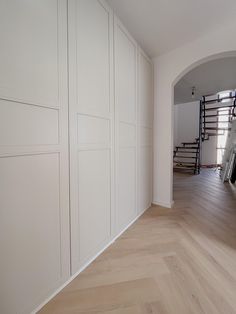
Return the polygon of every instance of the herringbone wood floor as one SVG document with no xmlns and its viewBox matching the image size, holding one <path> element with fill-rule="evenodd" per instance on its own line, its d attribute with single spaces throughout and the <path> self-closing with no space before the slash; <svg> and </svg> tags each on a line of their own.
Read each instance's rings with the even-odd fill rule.
<svg viewBox="0 0 236 314">
<path fill-rule="evenodd" d="M 236 187 L 229 184 L 222 184 L 217 174 L 212 170 L 205 170 L 198 176 L 175 174 L 174 191 L 175 207 L 171 210 L 155 206 L 151 208 L 110 247 L 70 284 L 40 311 L 40 313 L 77 314 L 99 313 L 112 314 L 181 314 L 220 313 L 225 314 L 236 313 Z"/>
</svg>

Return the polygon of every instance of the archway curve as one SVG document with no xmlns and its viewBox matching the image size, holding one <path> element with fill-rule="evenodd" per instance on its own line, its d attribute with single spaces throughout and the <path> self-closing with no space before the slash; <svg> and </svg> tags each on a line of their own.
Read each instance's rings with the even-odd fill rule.
<svg viewBox="0 0 236 314">
<path fill-rule="evenodd" d="M 172 83 L 172 89 L 174 88 L 176 84 L 180 81 L 182 77 L 192 70 L 203 64 L 207 63 L 210 61 L 211 61 L 224 58 L 232 57 L 236 57 L 236 50 L 232 50 L 234 51 L 227 51 L 215 54 L 212 54 L 196 61 L 190 65 L 188 66 L 176 76 Z"/>
<path fill-rule="evenodd" d="M 174 128 L 174 101 L 174 89 L 176 84 L 188 73 L 199 66 L 207 63 L 214 60 L 231 57 L 236 57 L 236 50 L 232 50 L 230 51 L 225 51 L 220 53 L 212 54 L 209 55 L 196 61 L 189 65 L 176 76 L 172 82 L 171 87 L 172 111 L 171 109 L 171 130 L 172 144 L 172 148 L 173 148 Z M 172 196 L 173 194 L 173 171 L 172 172 L 172 177 L 171 181 L 172 187 Z M 171 166 L 173 170 L 173 168 L 173 159 L 171 154 Z"/>
</svg>

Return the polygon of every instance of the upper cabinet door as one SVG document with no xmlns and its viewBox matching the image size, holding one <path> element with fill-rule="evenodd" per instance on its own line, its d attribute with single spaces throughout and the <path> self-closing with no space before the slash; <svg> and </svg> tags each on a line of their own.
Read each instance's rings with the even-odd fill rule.
<svg viewBox="0 0 236 314">
<path fill-rule="evenodd" d="M 143 127 L 152 128 L 153 124 L 153 66 L 152 62 L 140 48 L 139 50 L 139 61 L 138 65 L 139 69 L 139 117 L 139 124 Z"/>
<path fill-rule="evenodd" d="M 1 1 L 0 8 L 1 25 L 0 30 L 1 45 L 0 54 L 0 70 L 2 75 L 0 77 L 0 97 L 28 103 L 57 107 L 58 105 L 58 60 L 59 56 L 58 45 L 58 29 L 58 21 L 59 15 L 58 7 L 62 1 L 51 0 L 53 1 L 44 0 L 35 2 L 10 0 L 11 1 Z"/>
<path fill-rule="evenodd" d="M 137 212 L 136 192 L 137 184 L 137 46 L 135 42 L 117 18 L 114 18 L 114 35 L 115 77 L 115 125 L 116 157 L 116 227 L 118 232 L 125 228 L 135 216 Z"/>
<path fill-rule="evenodd" d="M 114 115 L 113 108 L 113 42 L 112 13 L 105 1 L 89 0 L 69 1 L 69 47 L 70 117 L 71 185 L 71 197 L 72 257 L 72 269 L 73 273 L 102 249 L 106 243 L 110 240 L 113 216 L 112 210 L 113 206 L 113 119 Z"/>
<path fill-rule="evenodd" d="M 75 14 L 76 12 L 76 28 L 77 32 L 76 45 L 77 69 L 76 73 L 77 77 L 76 85 L 77 91 L 77 96 L 76 100 L 78 112 L 108 118 L 110 115 L 110 68 L 111 64 L 110 59 L 110 46 L 111 34 L 109 26 L 110 18 L 110 12 L 107 6 L 103 2 L 95 0 L 78 0 L 76 3 Z"/>
<path fill-rule="evenodd" d="M 63 0 L 42 0 L 38 1 L 20 0 L 0 1 L 0 40 L 1 44 L 0 53 L 0 240 L 1 263 L 0 274 L 0 313 L 8 314 L 17 313 L 29 313 L 65 282 L 69 278 L 70 272 L 69 214 L 68 169 L 68 100 L 67 77 L 67 2 Z"/>
<path fill-rule="evenodd" d="M 134 124 L 136 123 L 136 90 L 137 62 L 137 49 L 136 44 L 125 28 L 123 26 L 119 20 L 115 18 L 114 26 L 115 28 L 115 39 L 114 43 L 115 51 L 115 92 L 116 100 L 115 98 L 116 111 L 121 121 Z"/>
</svg>

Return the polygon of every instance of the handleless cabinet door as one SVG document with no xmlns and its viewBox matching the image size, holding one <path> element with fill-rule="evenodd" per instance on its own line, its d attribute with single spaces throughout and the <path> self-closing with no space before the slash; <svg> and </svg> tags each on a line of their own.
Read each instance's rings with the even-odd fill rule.
<svg viewBox="0 0 236 314">
<path fill-rule="evenodd" d="M 67 6 L 65 0 L 43 0 L 39 1 L 11 0 L 0 2 L 0 39 L 1 43 L 0 56 L 0 240 L 1 263 L 0 274 L 0 313 L 8 314 L 17 313 L 29 313 L 42 302 L 69 277 L 70 273 L 68 165 L 68 124 L 67 77 Z"/>
<path fill-rule="evenodd" d="M 102 249 L 110 239 L 111 231 L 113 194 L 112 190 L 113 170 L 113 120 L 112 69 L 112 46 L 113 42 L 112 35 L 112 13 L 105 1 L 89 0 L 71 0 L 69 4 L 69 71 L 70 91 L 69 95 L 70 109 L 70 144 L 71 212 L 71 222 L 72 274 L 76 271 Z"/>
<path fill-rule="evenodd" d="M 114 45 L 115 67 L 115 117 L 116 167 L 116 230 L 118 232 L 125 228 L 137 214 L 136 189 L 137 191 L 137 99 L 136 95 L 137 83 L 137 46 L 135 42 L 117 18 L 114 19 Z"/>
</svg>

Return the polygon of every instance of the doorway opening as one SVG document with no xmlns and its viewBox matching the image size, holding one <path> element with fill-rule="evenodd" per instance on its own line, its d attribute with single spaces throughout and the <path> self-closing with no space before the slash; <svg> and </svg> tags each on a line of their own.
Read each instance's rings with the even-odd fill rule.
<svg viewBox="0 0 236 314">
<path fill-rule="evenodd" d="M 236 57 L 231 56 L 206 62 L 193 69 L 183 76 L 177 83 L 174 88 L 174 132 L 173 167 L 175 171 L 193 174 L 199 174 L 203 168 L 211 168 L 224 170 L 226 160 L 228 140 L 231 135 L 232 124 L 235 120 L 236 100 L 236 83 L 235 79 L 236 73 Z"/>
</svg>

